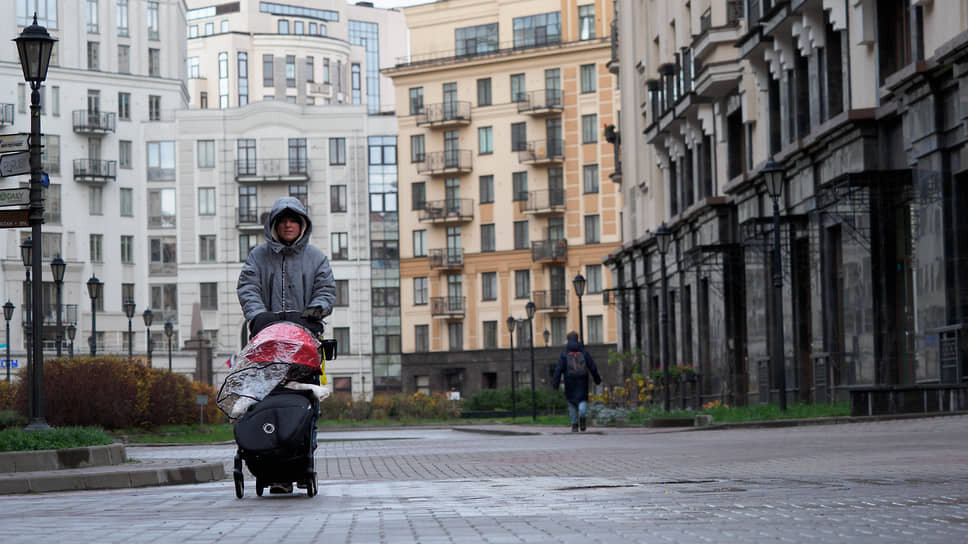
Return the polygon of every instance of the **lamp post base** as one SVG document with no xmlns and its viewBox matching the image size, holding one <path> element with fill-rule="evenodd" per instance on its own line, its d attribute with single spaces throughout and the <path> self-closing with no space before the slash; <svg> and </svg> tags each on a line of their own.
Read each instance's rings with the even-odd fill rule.
<svg viewBox="0 0 968 544">
<path fill-rule="evenodd" d="M 45 419 L 41 418 L 35 418 L 30 421 L 24 430 L 29 432 L 38 431 L 42 431 L 52 429 L 47 423 Z"/>
</svg>

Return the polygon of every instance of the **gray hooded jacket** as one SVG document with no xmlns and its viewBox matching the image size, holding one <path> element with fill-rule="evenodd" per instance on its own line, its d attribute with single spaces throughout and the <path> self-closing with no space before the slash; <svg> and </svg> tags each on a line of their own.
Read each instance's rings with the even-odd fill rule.
<svg viewBox="0 0 968 544">
<path fill-rule="evenodd" d="M 283 197 L 276 201 L 265 222 L 264 231 L 266 242 L 254 248 L 247 257 L 238 281 L 237 292 L 245 318 L 249 320 L 264 312 L 300 312 L 310 307 L 319 306 L 327 315 L 332 309 L 336 298 L 334 277 L 327 257 L 317 248 L 308 243 L 312 228 L 312 224 L 305 208 L 297 198 Z M 275 221 L 284 210 L 295 212 L 302 220 L 303 226 L 300 236 L 290 245 L 286 245 L 278 240 L 275 234 Z"/>
</svg>

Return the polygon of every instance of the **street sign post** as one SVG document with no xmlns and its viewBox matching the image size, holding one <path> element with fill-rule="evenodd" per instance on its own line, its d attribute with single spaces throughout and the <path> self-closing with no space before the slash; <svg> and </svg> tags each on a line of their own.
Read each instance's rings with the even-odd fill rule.
<svg viewBox="0 0 968 544">
<path fill-rule="evenodd" d="M 14 134 L 0 135 L 0 153 L 17 152 L 28 151 L 28 140 L 29 134 L 25 133 Z"/>
<path fill-rule="evenodd" d="M 30 169 L 29 152 L 19 152 L 0 155 L 0 176 L 5 177 L 30 173 Z"/>
<path fill-rule="evenodd" d="M 6 206 L 25 205 L 29 204 L 29 188 L 14 188 L 12 189 L 0 189 L 0 207 Z"/>
<path fill-rule="evenodd" d="M 31 226 L 28 219 L 29 214 L 29 210 L 25 209 L 20 209 L 16 210 L 8 210 L 0 211 L 0 228 L 18 228 Z"/>
</svg>

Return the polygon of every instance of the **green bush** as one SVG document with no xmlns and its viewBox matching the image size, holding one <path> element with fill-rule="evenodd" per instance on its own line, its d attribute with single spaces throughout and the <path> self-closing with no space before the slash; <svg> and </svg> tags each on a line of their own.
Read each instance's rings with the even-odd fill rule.
<svg viewBox="0 0 968 544">
<path fill-rule="evenodd" d="M 71 448 L 110 444 L 115 441 L 101 429 L 94 427 L 63 427 L 40 431 L 27 431 L 12 428 L 0 431 L 0 452 L 56 449 Z"/>
<path fill-rule="evenodd" d="M 347 396 L 336 396 L 322 401 L 320 405 L 320 422 L 364 421 L 371 420 L 408 422 L 422 420 L 446 420 L 459 418 L 460 412 L 460 403 L 448 400 L 442 393 L 428 395 L 421 393 L 406 394 L 404 393 L 390 394 L 381 393 L 374 396 L 371 402 L 351 399 Z"/>
<path fill-rule="evenodd" d="M 28 421 L 26 417 L 15 411 L 9 409 L 0 410 L 0 429 L 3 429 L 13 427 L 21 427 L 26 425 Z"/>
<path fill-rule="evenodd" d="M 496 389 L 483 389 L 464 401 L 463 411 L 492 411 L 496 410 L 509 411 L 512 407 L 510 387 Z M 535 393 L 535 403 L 537 410 L 546 411 L 567 410 L 567 403 L 562 392 L 548 388 L 536 388 Z M 530 387 L 517 387 L 515 393 L 516 407 L 518 411 L 531 410 L 531 392 Z"/>
</svg>

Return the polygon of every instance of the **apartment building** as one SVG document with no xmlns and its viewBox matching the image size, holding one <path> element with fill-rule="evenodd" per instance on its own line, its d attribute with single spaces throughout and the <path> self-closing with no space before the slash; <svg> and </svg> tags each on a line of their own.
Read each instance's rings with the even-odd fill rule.
<svg viewBox="0 0 968 544">
<path fill-rule="evenodd" d="M 56 346 L 56 290 L 48 263 L 58 254 L 67 262 L 62 293 L 64 325 L 76 325 L 75 353 L 88 353 L 92 327 L 92 303 L 85 283 L 94 275 L 104 283 L 103 296 L 95 301 L 97 352 L 127 353 L 129 325 L 122 306 L 125 300 L 135 300 L 137 309 L 132 348 L 143 355 L 147 344 L 140 312 L 153 305 L 153 288 L 146 280 L 157 259 L 145 240 L 150 227 L 148 217 L 149 177 L 157 167 L 155 150 L 145 142 L 173 135 L 171 119 L 187 102 L 185 79 L 184 3 L 173 0 L 17 0 L 5 22 L 0 22 L 0 33 L 13 40 L 34 18 L 57 39 L 42 95 L 43 167 L 51 182 L 45 192 L 45 222 L 43 226 L 44 351 L 53 354 Z M 0 241 L 3 298 L 16 304 L 11 330 L 11 352 L 17 366 L 25 368 L 24 330 L 26 273 L 20 257 L 20 244 L 30 236 L 30 229 L 4 229 Z M 30 132 L 30 88 L 24 81 L 16 48 L 9 42 L 0 52 L 0 133 Z M 27 186 L 28 176 L 3 178 L 4 187 Z M 165 316 L 156 318 L 154 331 L 159 332 Z M 64 353 L 70 348 L 65 338 Z"/>
<path fill-rule="evenodd" d="M 610 284 L 601 259 L 620 246 L 621 193 L 608 176 L 615 164 L 614 145 L 605 141 L 603 126 L 617 122 L 619 97 L 605 63 L 610 59 L 611 2 L 452 0 L 405 8 L 411 41 L 410 54 L 385 71 L 395 84 L 400 151 L 400 288 L 404 391 L 456 391 L 466 395 L 483 388 L 507 387 L 512 381 L 507 318 L 525 319 L 529 300 L 537 306 L 533 324 L 537 352 L 536 383 L 545 388 L 550 381 L 550 372 L 569 330 L 583 330 L 584 340 L 603 363 L 615 341 L 616 319 L 602 303 L 601 291 Z M 530 385 L 528 321 L 516 322 L 514 345 L 520 350 L 514 380 Z M 587 278 L 581 323 L 572 281 L 578 273 Z"/>
<path fill-rule="evenodd" d="M 968 373 L 964 332 L 968 264 L 960 237 L 967 219 L 955 212 L 965 199 L 968 79 L 964 68 L 968 55 L 968 5 L 964 1 L 862 0 L 851 2 L 754 0 L 689 2 L 618 0 L 613 65 L 622 88 L 622 126 L 629 128 L 622 149 L 623 245 L 607 261 L 616 285 L 622 350 L 642 349 L 646 367 L 661 368 L 663 347 L 668 347 L 672 363 L 693 364 L 702 378 L 699 393 L 703 400 L 721 399 L 731 404 L 776 401 L 782 391 L 789 401 L 820 402 L 845 395 L 850 386 L 921 387 L 916 396 L 925 408 L 952 408 L 955 397 L 921 394 L 932 384 L 962 383 Z M 773 202 L 766 179 L 775 168 L 783 174 L 779 199 L 780 269 L 774 266 Z M 656 232 L 663 223 L 673 232 L 663 275 Z"/>
<path fill-rule="evenodd" d="M 385 294 L 398 289 L 396 192 L 397 188 L 395 98 L 390 80 L 380 74 L 380 67 L 392 65 L 393 55 L 407 47 L 402 12 L 373 8 L 369 4 L 349 5 L 340 0 L 273 2 L 253 0 L 220 4 L 191 0 L 186 14 L 189 109 L 176 115 L 177 132 L 166 145 L 173 147 L 177 170 L 155 200 L 185 218 L 148 232 L 151 239 L 177 245 L 177 266 L 172 267 L 179 297 L 171 303 L 185 327 L 192 321 L 193 305 L 198 303 L 202 322 L 226 356 L 239 348 L 245 325 L 236 294 L 237 276 L 250 249 L 263 242 L 264 218 L 277 198 L 291 195 L 306 204 L 313 222 L 312 243 L 329 255 L 337 285 L 337 303 L 325 334 L 339 341 L 339 357 L 326 367 L 336 391 L 369 396 L 374 390 L 400 388 L 399 301 Z"/>
</svg>

